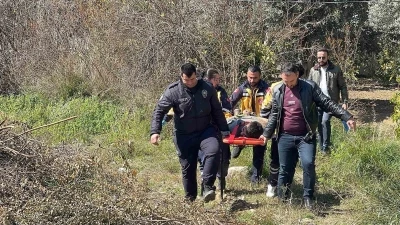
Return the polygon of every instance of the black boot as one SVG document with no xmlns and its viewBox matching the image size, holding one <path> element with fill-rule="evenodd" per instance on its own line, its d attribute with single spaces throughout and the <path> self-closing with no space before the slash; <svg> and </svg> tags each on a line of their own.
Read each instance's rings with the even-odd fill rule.
<svg viewBox="0 0 400 225">
<path fill-rule="evenodd" d="M 203 198 L 204 202 L 207 202 L 215 200 L 216 195 L 215 192 L 215 187 L 211 187 L 206 185 L 204 185 Z"/>
<path fill-rule="evenodd" d="M 231 154 L 231 158 L 235 158 L 239 157 L 239 154 L 240 156 L 242 149 L 245 147 L 241 146 L 235 146 L 233 149 Z"/>
</svg>

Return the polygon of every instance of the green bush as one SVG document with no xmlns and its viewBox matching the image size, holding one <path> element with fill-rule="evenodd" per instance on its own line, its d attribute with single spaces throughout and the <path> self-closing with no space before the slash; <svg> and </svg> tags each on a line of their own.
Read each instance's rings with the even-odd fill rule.
<svg viewBox="0 0 400 225">
<path fill-rule="evenodd" d="M 400 62 L 399 51 L 400 47 L 398 44 L 394 44 L 391 42 L 382 42 L 380 45 L 382 49 L 379 53 L 378 56 L 378 62 L 380 66 L 379 70 L 376 73 L 379 77 L 390 81 L 390 80 L 394 80 L 398 83 L 400 83 L 400 78 L 399 74 L 400 68 L 399 64 Z"/>
<path fill-rule="evenodd" d="M 91 93 L 92 91 L 89 82 L 84 79 L 83 77 L 76 74 L 70 74 L 66 76 L 65 76 L 62 84 L 60 84 L 58 93 L 57 93 L 60 97 L 61 98 L 65 100 L 72 98 L 83 97 L 87 97 L 92 95 Z"/>
</svg>

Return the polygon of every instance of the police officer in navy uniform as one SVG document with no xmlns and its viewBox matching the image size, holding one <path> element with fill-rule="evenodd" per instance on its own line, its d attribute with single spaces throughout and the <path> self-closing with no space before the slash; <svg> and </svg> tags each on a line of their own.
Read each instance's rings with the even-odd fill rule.
<svg viewBox="0 0 400 225">
<path fill-rule="evenodd" d="M 217 129 L 212 125 L 212 121 L 219 129 L 224 137 L 229 135 L 229 129 L 214 87 L 207 82 L 196 78 L 196 69 L 194 65 L 187 63 L 181 66 L 181 79 L 169 85 L 158 102 L 153 114 L 151 126 L 151 138 L 150 142 L 158 146 L 160 134 L 162 127 L 162 120 L 167 113 L 172 108 L 174 112 L 174 141 L 181 166 L 183 183 L 186 200 L 195 201 L 197 194 L 197 180 L 196 176 L 198 151 L 203 151 L 204 155 L 204 167 L 202 177 L 204 185 L 203 200 L 207 202 L 215 199 L 215 189 L 214 184 L 218 170 L 220 157 L 218 136 Z"/>
</svg>

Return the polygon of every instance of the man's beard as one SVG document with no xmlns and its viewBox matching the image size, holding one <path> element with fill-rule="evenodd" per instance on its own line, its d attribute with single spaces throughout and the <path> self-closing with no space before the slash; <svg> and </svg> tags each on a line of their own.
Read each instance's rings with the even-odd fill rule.
<svg viewBox="0 0 400 225">
<path fill-rule="evenodd" d="M 253 83 L 249 83 L 252 88 L 258 87 L 257 86 L 258 83 L 253 82 L 251 82 Z"/>
<path fill-rule="evenodd" d="M 328 61 L 324 62 L 319 62 L 319 65 L 322 67 L 327 65 L 328 63 Z"/>
</svg>

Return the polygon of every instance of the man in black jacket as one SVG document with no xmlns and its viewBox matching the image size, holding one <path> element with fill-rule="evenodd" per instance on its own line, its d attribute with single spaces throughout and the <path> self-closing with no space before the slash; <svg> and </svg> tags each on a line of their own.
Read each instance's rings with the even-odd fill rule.
<svg viewBox="0 0 400 225">
<path fill-rule="evenodd" d="M 174 141 L 181 166 L 183 184 L 186 198 L 191 201 L 195 201 L 197 194 L 197 180 L 196 175 L 198 150 L 203 151 L 204 155 L 204 167 L 202 177 L 204 188 L 203 196 L 205 203 L 215 199 L 215 189 L 214 184 L 219 165 L 220 156 L 218 135 L 215 126 L 211 124 L 211 120 L 215 124 L 222 133 L 222 136 L 229 136 L 229 129 L 220 103 L 218 100 L 216 91 L 208 82 L 196 79 L 196 69 L 194 65 L 187 63 L 181 66 L 181 79 L 169 85 L 161 97 L 154 111 L 151 127 L 151 138 L 150 142 L 158 146 L 160 134 L 162 127 L 162 120 L 167 113 L 172 108 L 174 112 Z"/>
<path fill-rule="evenodd" d="M 355 129 L 355 123 L 351 114 L 345 110 L 322 93 L 321 90 L 315 82 L 308 80 L 299 79 L 296 65 L 288 63 L 282 67 L 281 72 L 282 83 L 275 85 L 272 91 L 272 110 L 266 127 L 263 134 L 260 138 L 264 139 L 265 144 L 272 136 L 276 132 L 277 136 L 280 167 L 278 181 L 278 197 L 282 199 L 288 199 L 290 192 L 290 186 L 292 182 L 298 158 L 300 157 L 303 170 L 303 195 L 305 207 L 311 209 L 313 205 L 314 189 L 316 176 L 315 171 L 316 139 L 316 129 L 318 125 L 317 111 L 316 107 L 320 107 L 326 112 L 330 112 L 336 117 L 346 121 L 350 128 Z"/>
</svg>

